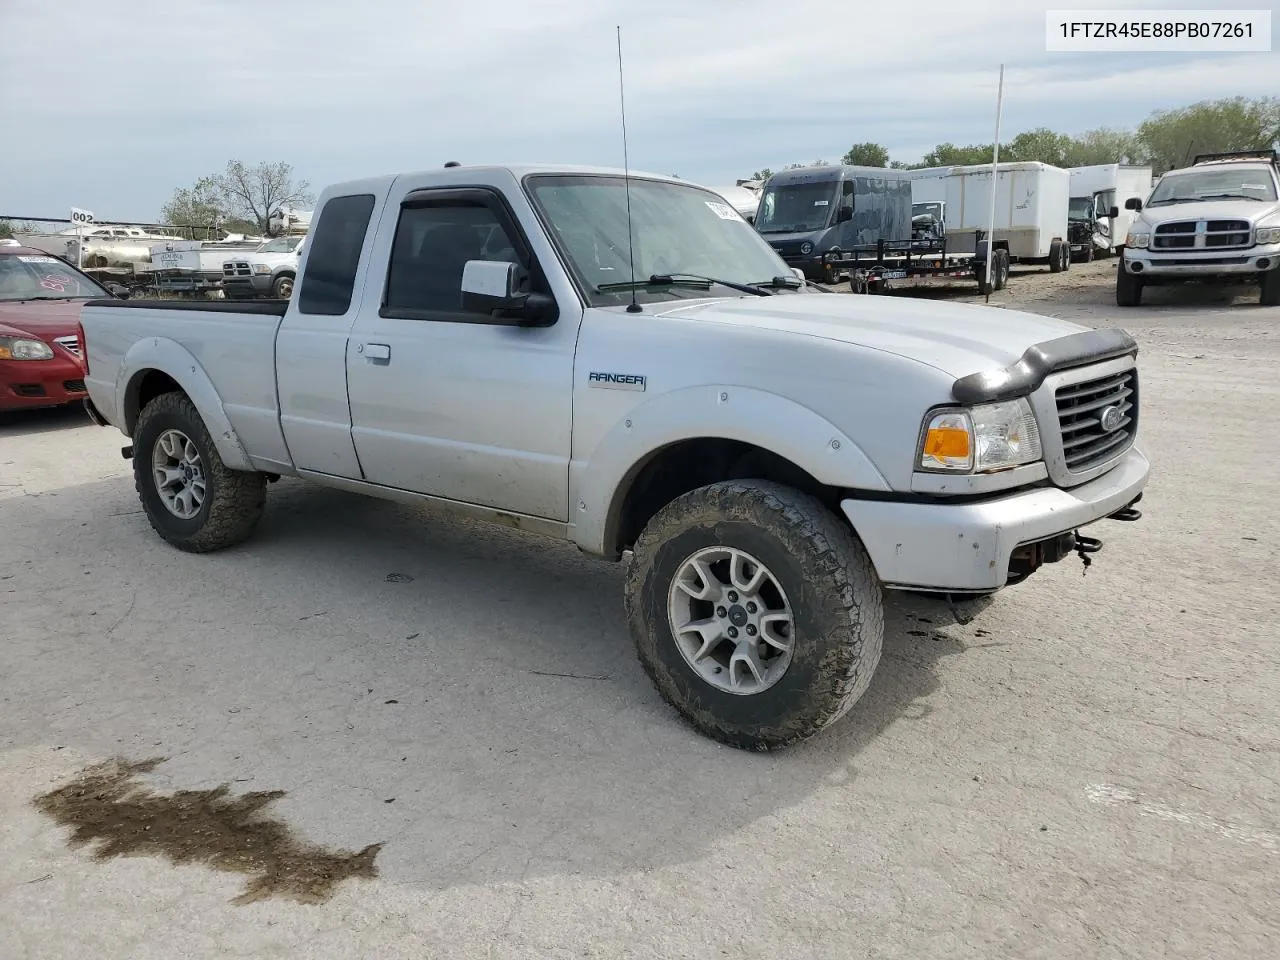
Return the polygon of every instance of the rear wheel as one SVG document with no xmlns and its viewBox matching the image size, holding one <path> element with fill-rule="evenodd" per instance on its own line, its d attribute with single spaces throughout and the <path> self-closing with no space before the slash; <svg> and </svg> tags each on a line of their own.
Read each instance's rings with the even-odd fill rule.
<svg viewBox="0 0 1280 960">
<path fill-rule="evenodd" d="M 1128 271 L 1122 255 L 1116 266 L 1117 271 L 1116 284 L 1116 304 L 1121 307 L 1134 307 L 1141 305 L 1144 285 L 1143 278 Z"/>
<path fill-rule="evenodd" d="M 186 394 L 171 391 L 150 401 L 140 414 L 133 434 L 135 487 L 152 528 L 169 543 L 187 552 L 208 552 L 238 543 L 250 537 L 264 509 L 266 475 L 232 470 L 225 466 L 199 413 Z"/>
<path fill-rule="evenodd" d="M 779 484 L 757 481 L 729 481 L 706 486 L 679 497 L 653 517 L 637 541 L 626 580 L 626 612 L 640 662 L 665 701 L 701 733 L 735 747 L 758 750 L 776 749 L 809 738 L 843 716 L 865 692 L 880 658 L 883 638 L 882 589 L 868 556 L 852 530 L 815 499 Z"/>
</svg>

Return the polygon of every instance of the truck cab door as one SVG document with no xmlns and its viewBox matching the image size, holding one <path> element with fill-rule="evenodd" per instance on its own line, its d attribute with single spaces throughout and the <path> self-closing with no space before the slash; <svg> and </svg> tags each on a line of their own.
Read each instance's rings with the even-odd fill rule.
<svg viewBox="0 0 1280 960">
<path fill-rule="evenodd" d="M 379 241 L 376 259 L 388 272 L 376 280 L 382 288 L 381 302 L 370 294 L 356 319 L 346 359 L 354 444 L 368 482 L 542 519 L 568 520 L 568 474 L 571 438 L 574 355 L 582 305 L 560 302 L 558 318 L 548 326 L 520 326 L 463 304 L 462 275 L 469 260 L 516 262 L 529 277 L 530 292 L 552 294 L 528 237 L 536 231 L 536 220 L 525 231 L 498 185 L 468 187 L 426 187 L 409 192 Z"/>
<path fill-rule="evenodd" d="M 362 475 L 352 439 L 346 376 L 346 346 L 360 300 L 355 295 L 367 271 L 372 235 L 370 224 L 377 197 L 371 192 L 329 198 L 320 210 L 300 266 L 302 278 L 278 331 L 276 346 L 276 370 L 281 427 L 294 468 L 358 480 Z"/>
</svg>

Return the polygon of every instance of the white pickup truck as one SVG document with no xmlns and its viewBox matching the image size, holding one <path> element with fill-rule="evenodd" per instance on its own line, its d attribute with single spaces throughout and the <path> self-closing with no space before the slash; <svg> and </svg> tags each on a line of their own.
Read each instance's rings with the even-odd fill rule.
<svg viewBox="0 0 1280 960">
<path fill-rule="evenodd" d="M 215 550 L 248 539 L 263 512 L 267 482 L 286 475 L 376 497 L 431 501 L 461 513 L 569 541 L 591 555 L 628 562 L 624 609 L 639 657 L 662 696 L 699 731 L 734 746 L 769 750 L 809 737 L 846 713 L 867 688 L 881 655 L 884 589 L 919 591 L 950 598 L 981 597 L 1025 578 L 1043 564 L 1101 546 L 1077 531 L 1104 518 L 1134 520 L 1150 467 L 1136 443 L 1139 418 L 1137 346 L 1127 334 L 999 308 L 829 294 L 804 283 L 722 197 L 685 181 L 589 167 L 455 167 L 338 184 L 324 190 L 292 299 L 231 304 L 91 301 L 82 312 L 90 417 L 127 435 L 141 504 L 158 535 L 187 552 Z"/>
</svg>

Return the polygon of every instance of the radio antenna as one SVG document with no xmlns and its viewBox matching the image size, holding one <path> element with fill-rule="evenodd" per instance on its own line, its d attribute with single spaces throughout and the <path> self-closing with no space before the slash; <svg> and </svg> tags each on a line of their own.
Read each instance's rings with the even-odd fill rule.
<svg viewBox="0 0 1280 960">
<path fill-rule="evenodd" d="M 629 162 L 625 110 L 625 99 L 621 37 L 620 25 L 616 27 L 618 58 L 621 124 L 624 155 L 624 179 L 626 194 L 628 249 L 631 277 L 631 301 L 626 312 L 633 313 L 643 312 L 637 300 L 636 279 L 634 256 L 634 244 L 631 205 Z"/>
</svg>

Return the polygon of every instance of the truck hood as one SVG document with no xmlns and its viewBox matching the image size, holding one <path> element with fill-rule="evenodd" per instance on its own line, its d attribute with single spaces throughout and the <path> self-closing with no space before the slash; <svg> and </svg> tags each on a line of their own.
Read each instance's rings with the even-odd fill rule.
<svg viewBox="0 0 1280 960">
<path fill-rule="evenodd" d="M 0 326 L 2 335 L 11 336 L 24 334 L 49 342 L 55 338 L 76 334 L 84 300 L 56 301 L 29 300 L 25 301 L 0 301 Z"/>
<path fill-rule="evenodd" d="M 1144 207 L 1138 216 L 1141 220 L 1153 226 L 1172 221 L 1207 219 L 1233 219 L 1246 220 L 1253 224 L 1280 212 L 1280 203 L 1272 201 L 1215 200 Z"/>
<path fill-rule="evenodd" d="M 1030 313 L 980 305 L 946 303 L 904 298 L 848 295 L 784 294 L 768 297 L 686 302 L 663 310 L 664 315 L 696 321 L 836 341 L 885 352 L 930 365 L 955 378 L 1011 365 L 1032 345 L 1089 329 L 1063 320 Z"/>
</svg>

